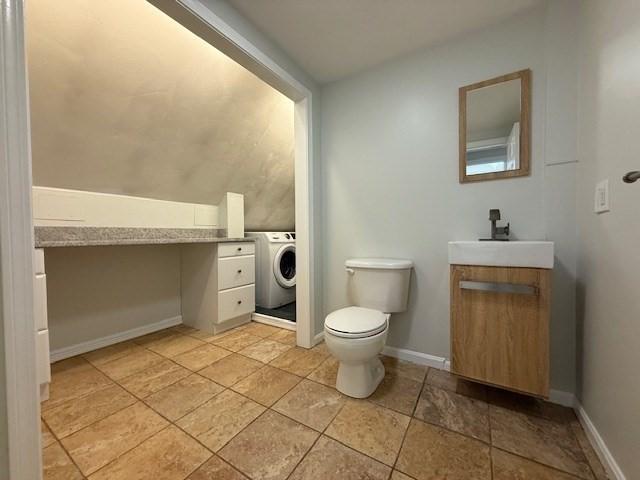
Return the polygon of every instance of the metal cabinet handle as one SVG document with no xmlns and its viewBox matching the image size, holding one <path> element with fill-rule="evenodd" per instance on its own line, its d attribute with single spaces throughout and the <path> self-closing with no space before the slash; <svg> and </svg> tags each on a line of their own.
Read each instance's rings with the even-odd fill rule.
<svg viewBox="0 0 640 480">
<path fill-rule="evenodd" d="M 242 272 L 242 270 L 240 269 L 236 272 L 239 274 L 243 273 Z"/>
<path fill-rule="evenodd" d="M 640 171 L 631 171 L 629 172 L 623 176 L 623 181 L 626 183 L 633 183 L 640 179 Z"/>
<path fill-rule="evenodd" d="M 242 251 L 242 247 L 238 247 L 237 250 L 238 251 Z"/>
<path fill-rule="evenodd" d="M 243 302 L 240 300 L 238 300 L 237 303 L 239 305 Z"/>
<path fill-rule="evenodd" d="M 494 293 L 518 294 L 531 295 L 537 295 L 537 287 L 531 285 L 493 282 L 469 281 L 460 281 L 459 284 L 460 289 L 482 291 Z"/>
</svg>

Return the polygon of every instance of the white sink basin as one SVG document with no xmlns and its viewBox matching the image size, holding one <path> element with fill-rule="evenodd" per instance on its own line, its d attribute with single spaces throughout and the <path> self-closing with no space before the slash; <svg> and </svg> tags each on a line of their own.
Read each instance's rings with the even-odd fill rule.
<svg viewBox="0 0 640 480">
<path fill-rule="evenodd" d="M 449 257 L 449 264 L 464 265 L 522 267 L 552 269 L 554 262 L 554 243 L 549 241 L 452 241 L 448 243 Z"/>
</svg>

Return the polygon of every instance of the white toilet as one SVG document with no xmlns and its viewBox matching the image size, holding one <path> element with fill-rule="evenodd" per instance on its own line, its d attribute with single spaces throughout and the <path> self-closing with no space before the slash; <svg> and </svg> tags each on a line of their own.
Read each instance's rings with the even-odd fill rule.
<svg viewBox="0 0 640 480">
<path fill-rule="evenodd" d="M 349 259 L 344 263 L 349 276 L 348 286 L 350 299 L 355 306 L 346 307 L 330 313 L 325 320 L 324 336 L 328 349 L 340 361 L 335 388 L 346 395 L 357 398 L 364 398 L 371 395 L 384 377 L 384 367 L 378 357 L 384 347 L 391 313 L 406 311 L 412 261 L 403 259 L 372 258 Z"/>
</svg>

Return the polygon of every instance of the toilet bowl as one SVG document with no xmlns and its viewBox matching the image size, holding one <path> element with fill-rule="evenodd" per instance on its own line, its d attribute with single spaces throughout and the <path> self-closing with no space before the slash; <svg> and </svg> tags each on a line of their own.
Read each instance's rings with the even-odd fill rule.
<svg viewBox="0 0 640 480">
<path fill-rule="evenodd" d="M 336 388 L 346 395 L 357 398 L 365 398 L 371 395 L 384 377 L 384 368 L 378 357 L 384 347 L 387 335 L 389 314 L 385 314 L 379 311 L 360 307 L 348 307 L 332 312 L 325 321 L 324 338 L 329 351 L 339 360 L 339 365 L 336 382 Z"/>
<path fill-rule="evenodd" d="M 396 259 L 369 258 L 348 260 L 345 264 L 349 277 L 349 295 L 355 305 L 334 311 L 325 318 L 324 337 L 329 351 L 340 362 L 335 387 L 346 395 L 357 398 L 366 398 L 374 392 L 384 377 L 385 370 L 379 356 L 383 349 L 386 341 L 391 313 L 406 310 L 409 287 L 410 271 L 413 265 L 410 260 Z"/>
</svg>

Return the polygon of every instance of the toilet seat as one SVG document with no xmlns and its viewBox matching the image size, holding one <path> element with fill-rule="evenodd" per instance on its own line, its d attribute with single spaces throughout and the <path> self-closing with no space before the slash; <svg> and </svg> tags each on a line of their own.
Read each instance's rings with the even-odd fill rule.
<svg viewBox="0 0 640 480">
<path fill-rule="evenodd" d="M 329 314 L 325 320 L 325 328 L 327 332 L 338 337 L 345 338 L 362 338 L 374 336 L 383 331 L 387 328 L 389 315 L 377 310 L 353 306 L 337 310 Z"/>
</svg>

